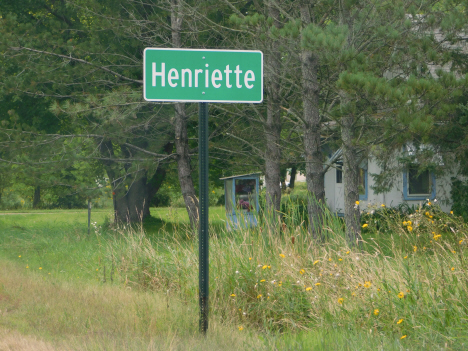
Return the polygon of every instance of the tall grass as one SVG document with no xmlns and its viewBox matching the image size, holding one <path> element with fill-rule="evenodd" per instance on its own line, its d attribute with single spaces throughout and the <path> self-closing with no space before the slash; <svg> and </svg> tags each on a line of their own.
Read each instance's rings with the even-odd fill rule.
<svg viewBox="0 0 468 351">
<path fill-rule="evenodd" d="M 256 228 L 241 228 L 231 231 L 211 231 L 210 254 L 210 303 L 212 315 L 223 320 L 233 322 L 242 330 L 285 333 L 318 329 L 352 331 L 356 335 L 367 334 L 379 335 L 398 344 L 409 343 L 423 347 L 430 345 L 468 345 L 468 279 L 466 261 L 467 226 L 459 219 L 444 213 L 432 205 L 426 205 L 409 217 L 387 210 L 379 211 L 379 222 L 368 216 L 363 226 L 365 244 L 360 248 L 349 247 L 344 239 L 342 222 L 330 213 L 326 213 L 324 231 L 328 234 L 326 243 L 317 243 L 312 239 L 299 215 L 293 212 L 286 213 L 278 223 L 269 225 L 264 218 Z M 159 241 L 152 241 L 142 231 L 118 231 L 118 235 L 108 242 L 107 258 L 116 266 L 123 284 L 162 292 L 180 299 L 187 304 L 196 303 L 198 295 L 198 244 L 196 238 L 185 240 L 182 232 Z"/>
</svg>

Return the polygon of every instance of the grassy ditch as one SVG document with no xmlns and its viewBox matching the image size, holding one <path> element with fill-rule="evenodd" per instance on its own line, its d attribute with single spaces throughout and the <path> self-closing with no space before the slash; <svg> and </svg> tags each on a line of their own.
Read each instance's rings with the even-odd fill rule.
<svg viewBox="0 0 468 351">
<path fill-rule="evenodd" d="M 187 221 L 175 209 L 159 210 L 159 218 L 142 227 L 106 227 L 104 213 L 89 237 L 84 226 L 66 212 L 50 214 L 53 225 L 43 218 L 39 223 L 31 217 L 14 215 L 0 218 L 1 295 L 0 308 L 3 312 L 0 326 L 28 338 L 32 335 L 61 349 L 200 349 L 209 345 L 209 349 L 340 349 L 345 350 L 466 349 L 468 324 L 467 225 L 459 218 L 442 212 L 432 204 L 426 204 L 417 211 L 407 214 L 387 209 L 363 216 L 363 235 L 365 240 L 361 248 L 349 247 L 344 240 L 342 221 L 328 213 L 324 230 L 326 240 L 317 243 L 311 239 L 299 214 L 291 210 L 277 223 L 227 232 L 224 228 L 222 215 L 213 210 L 210 249 L 210 297 L 211 315 L 209 339 L 200 339 L 197 333 L 198 289 L 198 242 L 186 225 Z"/>
</svg>

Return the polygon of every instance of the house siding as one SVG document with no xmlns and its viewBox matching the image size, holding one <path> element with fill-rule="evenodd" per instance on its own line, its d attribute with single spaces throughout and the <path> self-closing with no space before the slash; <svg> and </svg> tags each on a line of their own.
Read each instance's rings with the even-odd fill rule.
<svg viewBox="0 0 468 351">
<path fill-rule="evenodd" d="M 383 204 L 388 207 L 394 207 L 406 202 L 410 206 L 417 206 L 426 200 L 404 200 L 404 192 L 403 171 L 396 177 L 393 188 L 388 192 L 379 194 L 375 194 L 372 188 L 375 182 L 371 174 L 378 174 L 382 171 L 376 162 L 371 159 L 368 162 L 367 183 L 368 187 L 367 192 L 367 200 L 360 200 L 360 208 L 363 210 L 380 207 Z M 331 211 L 340 215 L 343 214 L 344 197 L 343 184 L 336 184 L 336 169 L 331 166 L 325 175 L 325 197 Z M 437 203 L 443 211 L 447 212 L 451 211 L 452 203 L 450 194 L 451 190 L 451 174 L 435 177 L 435 199 L 437 199 Z M 433 200 L 432 196 L 427 196 Z"/>
</svg>

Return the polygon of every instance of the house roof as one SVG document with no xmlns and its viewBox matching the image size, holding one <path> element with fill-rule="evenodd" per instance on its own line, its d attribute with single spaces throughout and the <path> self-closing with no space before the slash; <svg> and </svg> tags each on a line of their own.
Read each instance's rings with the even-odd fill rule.
<svg viewBox="0 0 468 351">
<path fill-rule="evenodd" d="M 237 175 L 228 177 L 220 178 L 220 180 L 226 180 L 230 179 L 246 177 L 251 177 L 258 176 L 262 173 L 261 172 L 258 172 L 254 173 L 240 175 Z"/>
</svg>

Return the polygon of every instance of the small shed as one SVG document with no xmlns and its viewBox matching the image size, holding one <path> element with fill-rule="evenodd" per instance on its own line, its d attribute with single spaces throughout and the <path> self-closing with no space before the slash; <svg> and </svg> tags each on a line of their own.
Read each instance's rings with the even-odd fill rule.
<svg viewBox="0 0 468 351">
<path fill-rule="evenodd" d="M 227 229 L 236 228 L 241 224 L 249 227 L 257 225 L 257 215 L 259 211 L 259 183 L 260 173 L 252 173 L 222 178 L 219 180 L 224 180 L 225 196 L 225 205 L 227 220 Z"/>
</svg>

